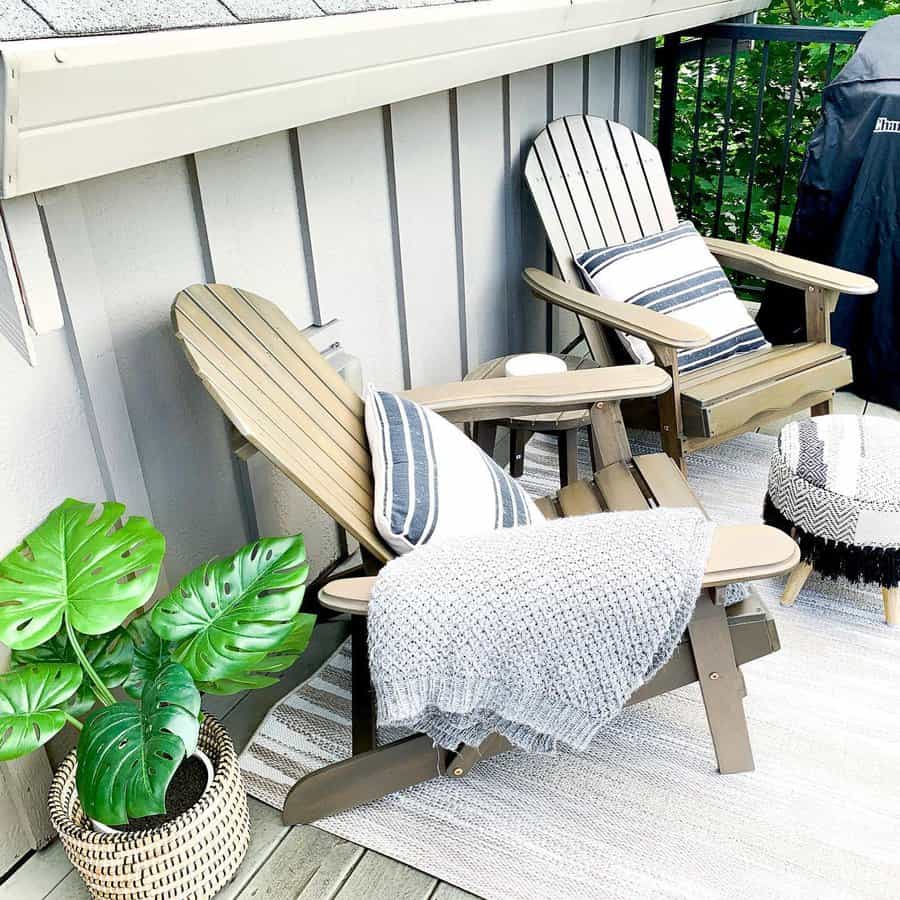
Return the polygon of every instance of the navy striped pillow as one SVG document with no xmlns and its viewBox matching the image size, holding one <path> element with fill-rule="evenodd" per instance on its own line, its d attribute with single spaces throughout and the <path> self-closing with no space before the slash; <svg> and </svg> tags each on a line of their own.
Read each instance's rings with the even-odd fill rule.
<svg viewBox="0 0 900 900">
<path fill-rule="evenodd" d="M 607 248 L 585 251 L 577 257 L 576 262 L 588 286 L 597 293 L 609 299 L 636 304 L 700 326 L 710 335 L 710 341 L 702 347 L 678 352 L 679 370 L 684 373 L 695 370 L 738 354 L 766 348 L 770 345 L 735 294 L 724 272 L 691 222 L 684 222 L 674 228 L 631 242 Z M 644 340 L 616 332 L 635 362 L 653 363 L 652 352 Z"/>
<path fill-rule="evenodd" d="M 428 409 L 389 392 L 380 392 L 369 386 L 365 399 L 365 423 L 372 456 L 374 484 L 374 521 L 379 534 L 399 555 L 431 540 L 535 523 L 544 518 L 533 502 L 517 483 L 459 429 Z"/>
</svg>

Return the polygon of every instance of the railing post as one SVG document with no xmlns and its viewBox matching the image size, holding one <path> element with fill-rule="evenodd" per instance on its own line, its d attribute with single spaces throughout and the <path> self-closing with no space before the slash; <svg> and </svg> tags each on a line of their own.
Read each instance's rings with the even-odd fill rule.
<svg viewBox="0 0 900 900">
<path fill-rule="evenodd" d="M 664 43 L 659 121 L 657 132 L 657 144 L 665 171 L 668 177 L 671 171 L 674 137 L 678 76 L 680 64 L 680 51 L 681 35 L 677 34 L 666 35 Z"/>
</svg>

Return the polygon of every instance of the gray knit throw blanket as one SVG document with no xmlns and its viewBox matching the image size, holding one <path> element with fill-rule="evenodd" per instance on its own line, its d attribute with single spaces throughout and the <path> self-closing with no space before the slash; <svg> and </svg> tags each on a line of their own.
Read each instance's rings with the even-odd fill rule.
<svg viewBox="0 0 900 900">
<path fill-rule="evenodd" d="M 492 732 L 501 733 L 514 745 L 532 752 L 555 752 L 560 744 L 583 750 L 602 727 L 621 710 L 630 695 L 670 658 L 694 611 L 714 527 L 695 509 L 661 509 L 577 517 L 428 544 L 386 564 L 375 582 L 368 615 L 369 652 L 380 725 L 396 725 L 429 735 L 438 745 L 452 750 L 463 744 L 478 745 Z"/>
</svg>

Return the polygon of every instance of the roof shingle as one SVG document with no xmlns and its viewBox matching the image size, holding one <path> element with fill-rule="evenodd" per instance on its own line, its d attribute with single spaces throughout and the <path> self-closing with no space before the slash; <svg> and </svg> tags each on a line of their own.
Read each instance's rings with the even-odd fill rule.
<svg viewBox="0 0 900 900">
<path fill-rule="evenodd" d="M 312 18 L 317 16 L 447 4 L 461 0 L 0 0 L 0 40 L 122 33 Z"/>
</svg>

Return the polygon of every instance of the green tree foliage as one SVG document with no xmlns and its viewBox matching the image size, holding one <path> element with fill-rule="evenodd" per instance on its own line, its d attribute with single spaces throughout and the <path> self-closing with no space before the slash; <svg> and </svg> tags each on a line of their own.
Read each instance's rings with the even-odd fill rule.
<svg viewBox="0 0 900 900">
<path fill-rule="evenodd" d="M 803 157 L 809 139 L 819 119 L 830 54 L 830 44 L 801 45 L 791 135 L 787 145 L 787 162 L 784 166 L 785 143 L 796 48 L 791 42 L 771 41 L 769 48 L 753 188 L 745 234 L 745 216 L 764 46 L 758 41 L 752 50 L 739 50 L 735 65 L 729 136 L 725 157 L 721 212 L 716 235 L 768 246 L 772 238 L 779 181 L 784 167 L 785 177 L 776 243 L 780 248 L 791 219 Z M 699 61 L 687 62 L 680 68 L 671 184 L 681 216 L 691 215 L 703 234 L 713 235 L 722 156 L 730 65 L 729 55 L 706 58 L 696 148 L 693 141 Z M 777 0 L 759 15 L 759 23 L 862 28 L 887 15 L 900 13 L 900 0 Z M 835 77 L 853 53 L 853 45 L 837 45 L 831 65 L 831 78 Z M 690 174 L 692 156 L 697 158 L 691 203 Z"/>
</svg>

